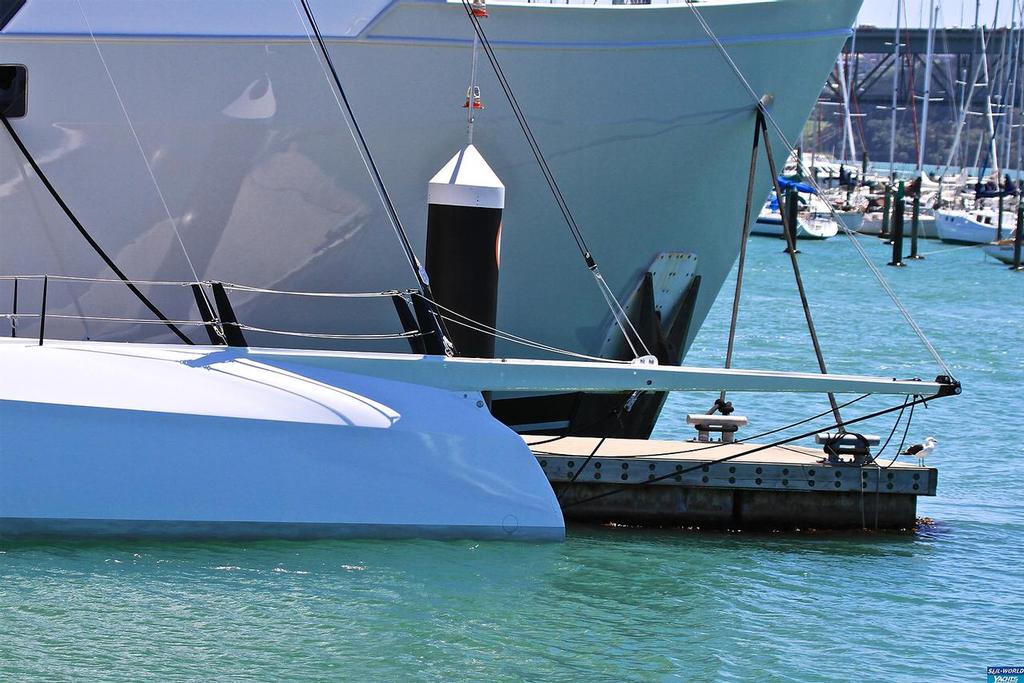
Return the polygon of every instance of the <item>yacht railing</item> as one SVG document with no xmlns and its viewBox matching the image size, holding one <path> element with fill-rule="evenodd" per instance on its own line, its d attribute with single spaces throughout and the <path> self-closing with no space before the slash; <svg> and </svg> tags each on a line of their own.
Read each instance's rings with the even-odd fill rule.
<svg viewBox="0 0 1024 683">
<path fill-rule="evenodd" d="M 211 341 L 215 336 L 227 344 L 230 336 L 226 327 L 239 331 L 291 337 L 343 341 L 369 341 L 408 340 L 414 351 L 419 346 L 413 342 L 430 333 L 415 326 L 414 304 L 413 297 L 419 290 L 393 290 L 374 292 L 311 292 L 275 289 L 215 281 L 135 280 L 128 281 L 137 287 L 185 287 L 195 294 L 198 308 L 205 308 L 197 301 L 201 297 L 210 313 L 210 317 L 203 319 L 173 319 L 145 318 L 106 315 L 54 313 L 48 310 L 47 301 L 50 282 L 126 285 L 121 279 L 43 274 L 0 275 L 0 282 L 13 282 L 13 298 L 10 313 L 0 313 L 0 319 L 10 321 L 10 337 L 18 337 L 18 322 L 22 320 L 39 321 L 38 343 L 43 345 L 47 320 L 71 320 L 128 325 L 151 325 L 185 327 L 204 327 L 211 333 Z M 238 321 L 229 301 L 216 296 L 218 288 L 225 292 L 232 292 L 326 299 L 389 299 L 394 305 L 404 332 L 355 334 L 273 329 Z M 38 311 L 24 312 L 24 295 L 19 296 L 19 285 L 26 282 L 36 282 L 42 285 Z"/>
<path fill-rule="evenodd" d="M 69 320 L 107 324 L 169 326 L 174 327 L 205 328 L 212 344 L 247 345 L 240 337 L 245 332 L 292 338 L 347 342 L 406 341 L 413 353 L 443 353 L 444 344 L 438 337 L 446 332 L 434 328 L 427 306 L 434 310 L 445 326 L 456 326 L 492 336 L 496 339 L 542 352 L 574 359 L 612 363 L 627 363 L 557 347 L 483 323 L 428 299 L 417 289 L 358 292 L 321 292 L 286 290 L 217 281 L 140 280 L 43 274 L 21 274 L 17 275 L 0 275 L 0 282 L 13 282 L 13 297 L 9 313 L 0 313 L 0 320 L 10 321 L 10 337 L 19 337 L 18 322 L 22 320 L 39 322 L 38 343 L 43 345 L 47 320 Z M 273 329 L 238 320 L 227 293 L 338 300 L 391 300 L 403 332 L 353 334 Z M 168 319 L 105 315 L 54 313 L 48 310 L 47 295 L 50 282 L 62 283 L 107 284 L 119 286 L 189 288 L 202 317 L 206 308 L 209 316 L 202 319 Z M 39 308 L 23 313 L 25 294 L 19 295 L 19 283 L 35 282 L 42 284 Z"/>
</svg>

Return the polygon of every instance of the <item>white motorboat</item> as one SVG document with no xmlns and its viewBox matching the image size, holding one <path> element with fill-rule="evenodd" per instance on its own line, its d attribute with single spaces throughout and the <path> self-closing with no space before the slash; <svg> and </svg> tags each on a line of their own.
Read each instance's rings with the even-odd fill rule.
<svg viewBox="0 0 1024 683">
<path fill-rule="evenodd" d="M 0 29 L 0 107 L 17 99 L 19 84 L 27 84 L 25 116 L 11 115 L 11 123 L 99 242 L 134 280 L 214 280 L 282 290 L 343 291 L 387 289 L 414 284 L 354 147 L 306 23 L 292 0 L 80 0 L 27 0 Z M 676 364 L 694 337 L 739 253 L 745 175 L 754 123 L 752 99 L 717 48 L 718 39 L 756 92 L 768 95 L 770 113 L 789 137 L 796 138 L 850 30 L 861 0 L 712 0 L 650 4 L 489 2 L 485 25 L 491 44 L 611 289 L 624 303 L 640 290 L 648 273 L 671 260 L 682 286 L 658 306 L 682 311 L 680 325 L 662 327 Z M 425 183 L 466 137 L 463 101 L 474 35 L 462 3 L 430 0 L 312 1 L 320 30 L 399 214 L 423 259 Z M 483 55 L 479 83 L 486 108 L 479 114 L 474 139 L 516 199 L 505 209 L 498 328 L 551 345 L 593 355 L 608 353 L 614 327 L 603 298 L 570 244 L 559 210 Z M 39 186 L 0 129 L 0 216 L 0 239 L 20 249 L 2 249 L 2 271 L 110 277 L 87 245 L 68 245 L 69 226 L 54 208 L 36 206 Z M 313 298 L 282 307 L 280 298 L 253 290 L 232 295 L 240 320 L 273 330 L 395 331 L 393 309 L 366 301 L 343 306 Z M 51 287 L 51 310 L 72 314 L 87 311 L 130 320 L 145 315 L 137 301 L 108 285 L 86 282 Z M 71 317 L 51 321 L 53 337 L 149 341 L 170 340 L 160 327 Z M 570 425 L 575 397 L 557 402 L 519 397 L 505 418 L 512 424 Z M 398 351 L 400 342 L 320 340 L 252 332 L 252 344 Z M 186 290 L 159 302 L 172 319 L 196 319 L 196 306 Z M 547 355 L 499 339 L 498 353 Z M 697 20 L 696 10 L 716 34 L 710 37 Z M 786 51 L 786 68 L 778 68 L 779 49 Z M 721 188 L 707 201 L 708 184 Z M 770 178 L 762 163 L 759 183 Z"/>
<path fill-rule="evenodd" d="M 918 224 L 919 238 L 930 239 L 938 239 L 939 235 L 937 230 L 935 213 L 929 210 L 922 209 L 919 214 Z M 862 234 L 877 236 L 882 235 L 883 211 L 867 211 L 857 231 Z M 913 213 L 907 210 L 904 215 L 904 238 L 909 240 L 911 236 Z M 890 232 L 892 227 L 890 218 Z"/>
<path fill-rule="evenodd" d="M 836 216 L 846 228 L 854 232 L 858 231 L 863 223 L 865 215 L 865 211 L 856 209 L 846 210 L 836 210 Z"/>
<path fill-rule="evenodd" d="M 797 218 L 797 239 L 828 239 L 838 234 L 839 227 L 828 211 L 800 211 Z M 774 196 L 763 206 L 751 228 L 751 235 L 757 235 L 783 238 L 783 221 L 777 203 Z"/>
<path fill-rule="evenodd" d="M 1001 241 L 986 245 L 982 247 L 983 251 L 989 256 L 999 261 L 1008 265 L 1013 265 L 1014 259 L 1015 248 L 1013 239 L 1006 239 Z"/>
<path fill-rule="evenodd" d="M 1012 211 L 1003 211 L 1002 235 L 999 235 L 998 212 L 990 208 L 967 209 L 944 209 L 936 212 L 936 221 L 939 238 L 944 242 L 956 244 L 987 244 L 1009 236 L 1016 227 L 1016 219 Z"/>
</svg>

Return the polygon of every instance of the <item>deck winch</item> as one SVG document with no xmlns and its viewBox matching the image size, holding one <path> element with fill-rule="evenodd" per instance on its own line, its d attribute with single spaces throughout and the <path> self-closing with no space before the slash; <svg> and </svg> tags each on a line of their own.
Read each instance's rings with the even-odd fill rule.
<svg viewBox="0 0 1024 683">
<path fill-rule="evenodd" d="M 817 434 L 815 438 L 816 443 L 822 445 L 828 463 L 861 465 L 871 459 L 871 447 L 879 445 L 881 437 L 874 435 L 867 435 L 849 432 L 823 432 Z"/>
</svg>

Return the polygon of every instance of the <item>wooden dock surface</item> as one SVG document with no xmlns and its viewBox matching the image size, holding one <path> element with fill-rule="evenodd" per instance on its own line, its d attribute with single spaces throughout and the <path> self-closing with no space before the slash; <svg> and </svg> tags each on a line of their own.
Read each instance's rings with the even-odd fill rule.
<svg viewBox="0 0 1024 683">
<path fill-rule="evenodd" d="M 735 528 L 905 528 L 915 523 L 917 496 L 936 494 L 937 470 L 888 455 L 866 465 L 827 462 L 821 448 L 733 443 L 571 437 L 525 436 L 526 441 L 559 496 L 567 519 L 662 526 L 689 525 Z"/>
</svg>

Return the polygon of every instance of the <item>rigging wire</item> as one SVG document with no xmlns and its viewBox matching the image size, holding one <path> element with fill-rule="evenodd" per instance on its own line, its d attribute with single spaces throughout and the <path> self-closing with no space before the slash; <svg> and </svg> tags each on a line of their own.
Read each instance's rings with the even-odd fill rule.
<svg viewBox="0 0 1024 683">
<path fill-rule="evenodd" d="M 954 376 L 949 366 L 902 302 L 895 291 L 872 261 L 864 248 L 857 240 L 853 231 L 849 229 L 839 217 L 831 202 L 823 197 L 830 214 L 847 237 L 869 269 L 883 290 L 892 301 L 901 315 L 944 374 L 950 377 Z M 715 46 L 747 92 L 763 113 L 766 119 L 788 150 L 794 148 L 778 122 L 761 102 L 760 98 L 707 21 L 692 0 L 687 0 L 687 4 L 704 31 Z M 820 190 L 814 178 L 807 178 L 814 188 Z M 798 159 L 798 163 L 802 164 L 802 160 Z"/>
<path fill-rule="evenodd" d="M 84 20 L 92 42 L 110 84 L 137 148 L 147 170 L 150 179 L 188 265 L 194 279 L 198 281 L 200 279 L 197 271 L 180 234 L 177 223 L 170 210 L 168 203 L 145 151 L 138 133 L 110 69 L 81 0 L 75 0 Z"/>
<path fill-rule="evenodd" d="M 752 147 L 741 232 L 740 250 L 737 266 L 737 272 L 732 305 L 726 355 L 724 366 L 727 370 L 732 367 L 740 304 L 746 260 L 747 250 L 751 226 L 751 212 L 753 201 L 753 194 L 756 181 L 756 169 L 761 130 L 761 125 L 755 125 L 755 129 Z M 724 410 L 726 402 L 727 392 L 722 389 L 719 398 L 718 408 Z"/>
<path fill-rule="evenodd" d="M 512 88 L 483 28 L 479 17 L 474 14 L 469 0 L 462 0 L 462 5 L 474 29 L 474 33 L 490 63 L 501 88 L 536 160 L 567 226 L 588 269 L 592 274 L 603 297 L 634 356 L 639 357 L 636 344 L 643 350 L 644 355 L 651 355 L 643 339 L 605 280 L 568 205 Z"/>
<path fill-rule="evenodd" d="M 176 220 L 171 213 L 168 203 L 156 176 L 155 172 L 142 144 L 141 139 L 138 133 L 117 85 L 95 34 L 90 20 L 80 0 L 75 0 L 85 22 L 91 40 L 135 143 L 139 153 L 147 170 L 149 177 L 194 279 L 200 280 L 197 270 L 185 245 Z M 224 341 L 224 336 L 220 321 L 214 312 L 214 323 L 212 327 L 218 336 Z M 205 289 L 200 288 L 200 293 L 206 301 L 207 309 L 212 312 L 217 310 L 211 303 Z"/>
<path fill-rule="evenodd" d="M 429 283 L 429 276 L 417 256 L 380 172 L 373 158 L 367 143 L 320 30 L 308 0 L 291 1 L 330 89 L 359 153 L 361 159 L 373 183 L 376 192 L 402 248 L 404 255 L 423 294 L 429 313 L 441 335 L 446 354 L 451 355 L 454 351 L 454 347 L 444 327 L 444 322 L 434 309 L 435 303 Z"/>
<path fill-rule="evenodd" d="M 505 341 L 516 343 L 536 349 L 591 361 L 622 364 L 628 364 L 632 361 L 605 358 L 571 351 L 519 336 L 475 320 L 441 304 L 435 303 L 436 307 L 446 315 L 441 315 L 445 320 L 484 334 L 489 334 Z M 419 295 L 413 291 L 412 296 Z"/>
<path fill-rule="evenodd" d="M 820 345 L 798 263 L 794 233 L 784 227 L 783 232 L 787 245 L 786 251 L 789 255 L 792 268 L 805 319 L 820 372 L 827 375 L 827 369 L 822 350 Z M 765 119 L 763 106 L 759 105 L 757 121 L 765 138 L 765 149 L 770 172 L 776 195 L 779 200 L 780 216 L 785 216 L 788 221 L 795 221 L 796 217 L 783 213 L 782 194 L 778 173 Z M 827 395 L 830 405 L 840 431 L 844 431 L 843 422 L 834 394 L 831 390 Z"/>
<path fill-rule="evenodd" d="M 183 342 L 190 345 L 194 343 L 147 297 L 138 288 L 117 265 L 93 237 L 80 221 L 55 188 L 27 148 L 6 116 L 0 113 L 0 120 L 28 163 L 51 196 L 81 235 L 107 266 L 147 308 Z"/>
</svg>

